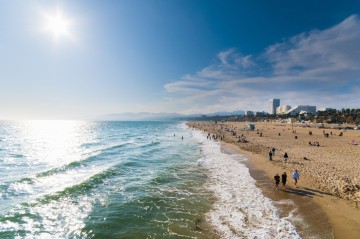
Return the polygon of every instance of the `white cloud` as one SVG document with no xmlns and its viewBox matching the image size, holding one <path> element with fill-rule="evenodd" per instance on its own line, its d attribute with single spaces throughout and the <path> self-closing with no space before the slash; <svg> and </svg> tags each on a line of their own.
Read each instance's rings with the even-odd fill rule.
<svg viewBox="0 0 360 239">
<path fill-rule="evenodd" d="M 360 50 L 359 46 L 360 38 L 360 21 L 357 15 L 353 15 L 334 27 L 322 31 L 316 30 L 309 33 L 305 33 L 295 36 L 284 42 L 268 47 L 265 53 L 266 58 L 272 63 L 276 74 L 293 74 L 316 75 L 322 75 L 334 72 L 353 71 L 358 71 L 360 67 L 358 63 L 360 59 Z"/>
<path fill-rule="evenodd" d="M 220 60 L 222 64 L 228 64 L 227 60 L 228 60 L 227 58 L 231 55 L 235 53 L 237 51 L 233 48 L 231 49 L 229 49 L 229 50 L 218 53 L 218 57 Z"/>
<path fill-rule="evenodd" d="M 267 110 L 267 98 L 280 98 L 284 104 L 294 105 L 299 104 L 307 104 L 331 107 L 345 107 L 354 108 L 359 107 L 358 96 L 360 85 L 360 18 L 356 15 L 352 15 L 337 25 L 324 30 L 315 30 L 295 36 L 277 44 L 267 47 L 263 53 L 256 57 L 249 55 L 244 56 L 237 52 L 234 48 L 218 53 L 216 62 L 193 74 L 188 74 L 180 80 L 163 86 L 171 94 L 172 103 L 185 103 L 179 105 L 178 111 L 194 113 L 198 112 L 205 113 L 214 111 L 246 109 L 259 110 Z"/>
<path fill-rule="evenodd" d="M 189 81 L 179 81 L 171 83 L 166 84 L 164 87 L 168 92 L 175 92 L 180 93 L 178 92 L 185 93 L 191 93 L 191 94 L 200 92 L 201 91 L 200 89 L 205 87 L 209 87 L 211 84 L 212 83 L 201 79 L 195 79 L 197 80 Z"/>
</svg>

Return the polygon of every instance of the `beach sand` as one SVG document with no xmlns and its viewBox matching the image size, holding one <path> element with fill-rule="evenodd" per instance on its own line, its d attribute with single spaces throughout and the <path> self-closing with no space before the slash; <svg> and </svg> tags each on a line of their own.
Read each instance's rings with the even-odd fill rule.
<svg viewBox="0 0 360 239">
<path fill-rule="evenodd" d="M 360 141 L 360 131 L 349 130 L 343 131 L 336 129 L 308 128 L 301 125 L 294 125 L 283 123 L 255 123 L 255 131 L 244 130 L 247 124 L 239 122 L 228 122 L 217 124 L 213 122 L 190 122 L 189 126 L 223 138 L 222 142 L 224 152 L 229 153 L 237 152 L 249 158 L 247 165 L 253 178 L 257 181 L 257 185 L 262 189 L 264 194 L 273 200 L 283 216 L 288 215 L 294 207 L 276 203 L 288 200 L 294 202 L 304 223 L 294 221 L 294 224 L 304 239 L 316 235 L 316 238 L 360 238 L 360 181 L 360 146 L 352 144 Z M 281 187 L 277 190 L 273 189 L 273 178 L 276 173 L 282 174 L 287 171 L 288 181 L 285 191 Z M 300 180 L 296 189 L 291 175 L 296 168 L 300 173 Z M 272 162 L 268 158 L 268 153 L 274 146 L 275 150 Z M 246 139 L 247 143 L 237 142 L 242 134 Z M 288 162 L 284 162 L 283 155 L 286 151 L 289 156 Z M 310 146 L 309 142 L 319 142 L 320 146 Z M 324 137 L 324 132 L 329 133 L 329 137 Z M 342 136 L 338 135 L 342 132 Z"/>
</svg>

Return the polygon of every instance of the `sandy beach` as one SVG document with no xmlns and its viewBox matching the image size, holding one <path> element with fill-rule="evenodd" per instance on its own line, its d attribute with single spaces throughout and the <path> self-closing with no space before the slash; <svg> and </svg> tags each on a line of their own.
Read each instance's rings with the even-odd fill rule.
<svg viewBox="0 0 360 239">
<path fill-rule="evenodd" d="M 226 122 L 222 123 L 208 122 L 189 122 L 189 126 L 199 129 L 221 141 L 224 146 L 245 155 L 249 158 L 248 164 L 252 177 L 257 180 L 259 186 L 268 197 L 275 201 L 283 199 L 290 199 L 297 204 L 303 215 L 312 226 L 299 229 L 303 231 L 303 237 L 306 238 L 306 231 L 311 230 L 321 238 L 360 238 L 360 145 L 360 131 L 352 130 L 341 130 L 333 128 L 318 128 L 314 125 L 279 123 L 255 123 L 255 131 L 247 131 L 247 124 L 243 122 Z M 273 190 L 273 182 L 273 178 L 276 173 L 280 175 L 287 171 L 288 181 L 286 189 Z M 292 173 L 296 169 L 301 173 L 297 188 L 295 187 Z M 275 153 L 272 157 L 272 161 L 269 160 L 269 151 L 275 147 Z M 289 155 L 286 162 L 283 156 L 285 152 Z M 318 142 L 320 146 L 314 146 Z"/>
</svg>

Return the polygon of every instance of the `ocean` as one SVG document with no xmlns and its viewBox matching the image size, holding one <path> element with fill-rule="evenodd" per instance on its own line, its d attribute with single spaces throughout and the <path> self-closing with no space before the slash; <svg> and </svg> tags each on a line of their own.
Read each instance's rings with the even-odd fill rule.
<svg viewBox="0 0 360 239">
<path fill-rule="evenodd" d="M 273 202 L 262 194 L 244 163 L 247 159 L 243 155 L 223 153 L 219 142 L 207 139 L 203 132 L 188 128 L 184 122 L 99 122 L 77 121 L 1 121 L 0 126 L 0 238 L 147 238 L 290 238 L 301 238 L 291 222 L 291 214 L 281 218 Z"/>
</svg>

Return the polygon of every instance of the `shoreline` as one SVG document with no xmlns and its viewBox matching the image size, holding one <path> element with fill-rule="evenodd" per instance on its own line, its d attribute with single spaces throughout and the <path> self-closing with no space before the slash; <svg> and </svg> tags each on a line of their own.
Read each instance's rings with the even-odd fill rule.
<svg viewBox="0 0 360 239">
<path fill-rule="evenodd" d="M 243 155 L 249 159 L 243 163 L 248 167 L 251 177 L 256 180 L 256 184 L 262 191 L 265 196 L 272 200 L 274 206 L 278 209 L 280 217 L 285 218 L 289 217 L 289 221 L 296 227 L 297 231 L 302 238 L 322 238 L 326 239 L 330 238 L 334 238 L 333 234 L 332 227 L 326 214 L 311 198 L 317 196 L 316 193 L 309 192 L 305 193 L 304 190 L 298 190 L 293 187 L 293 182 L 288 174 L 287 186 L 284 190 L 280 185 L 278 190 L 274 189 L 272 175 L 268 174 L 269 168 L 266 167 L 262 168 L 254 165 L 254 157 L 258 157 L 258 155 L 252 155 L 236 148 L 232 145 L 223 142 L 224 152 L 226 153 Z M 280 174 L 283 171 L 279 171 Z"/>
<path fill-rule="evenodd" d="M 292 169 L 294 165 L 290 164 L 290 166 L 283 163 L 278 155 L 274 157 L 274 161 L 269 161 L 266 155 L 263 154 L 262 148 L 269 148 L 269 147 L 253 139 L 253 144 L 249 147 L 244 149 L 235 140 L 231 141 L 227 135 L 215 128 L 210 128 L 213 126 L 206 125 L 210 122 L 190 122 L 188 126 L 203 130 L 212 134 L 220 135 L 224 134 L 226 140 L 221 141 L 222 147 L 228 153 L 232 151 L 245 156 L 249 159 L 245 164 L 249 169 L 250 174 L 256 181 L 259 188 L 263 191 L 264 195 L 272 200 L 280 211 L 282 217 L 288 215 L 294 208 L 287 206 L 276 204 L 282 200 L 290 200 L 295 203 L 299 210 L 298 214 L 302 217 L 305 223 L 295 221 L 294 224 L 303 238 L 307 238 L 316 235 L 316 238 L 338 238 L 351 239 L 359 238 L 360 234 L 360 210 L 353 205 L 350 201 L 334 196 L 322 189 L 318 181 L 313 177 L 301 172 L 301 176 L 299 182 L 299 188 L 295 188 L 292 179 Z M 288 173 L 288 186 L 286 190 L 273 190 L 273 177 L 276 172 L 280 174 L 285 171 Z M 266 127 L 271 127 L 274 125 L 266 125 Z M 246 132 L 249 139 L 249 132 Z M 271 137 L 267 140 L 272 141 Z M 278 154 L 281 151 L 277 149 Z"/>
</svg>

